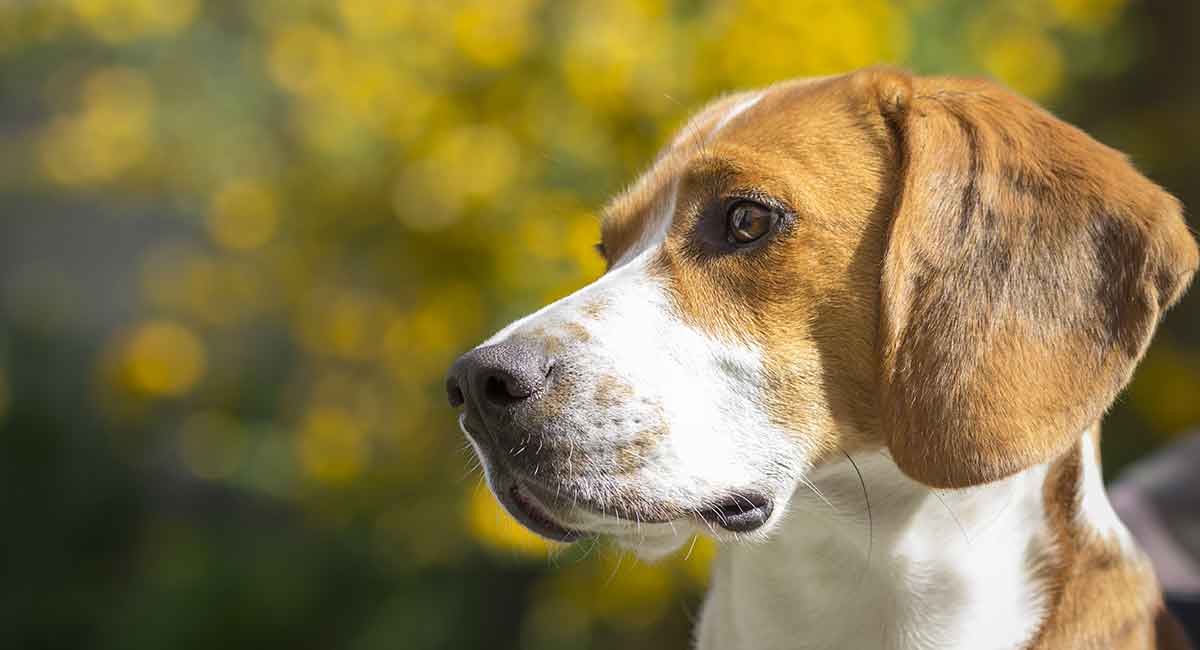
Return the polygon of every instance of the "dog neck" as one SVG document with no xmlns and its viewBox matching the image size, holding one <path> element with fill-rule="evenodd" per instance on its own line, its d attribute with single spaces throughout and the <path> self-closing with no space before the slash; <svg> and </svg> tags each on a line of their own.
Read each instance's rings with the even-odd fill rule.
<svg viewBox="0 0 1200 650">
<path fill-rule="evenodd" d="M 1045 582 L 1047 558 L 1055 558 L 1062 544 L 1052 524 L 1055 493 L 1046 487 L 1065 458 L 1076 453 L 1075 491 L 1062 497 L 1073 501 L 1070 511 L 1098 533 L 1135 553 L 1129 535 L 1114 513 L 1105 495 L 1091 435 L 1084 434 L 1079 444 L 1057 461 L 1037 466 L 998 482 L 961 490 L 935 490 L 905 477 L 884 451 L 866 453 L 820 468 L 811 474 L 811 487 L 800 486 L 777 530 L 762 544 L 732 545 L 722 549 L 714 565 L 713 582 L 699 633 L 699 648 L 935 648 L 1010 649 L 1027 647 L 1045 634 L 1043 628 L 1062 599 Z"/>
</svg>

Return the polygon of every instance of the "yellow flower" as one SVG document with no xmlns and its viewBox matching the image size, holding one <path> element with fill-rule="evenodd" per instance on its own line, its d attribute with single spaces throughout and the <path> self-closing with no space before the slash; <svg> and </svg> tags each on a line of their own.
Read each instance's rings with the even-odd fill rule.
<svg viewBox="0 0 1200 650">
<path fill-rule="evenodd" d="M 903 14 L 885 0 L 867 0 L 859 2 L 843 2 L 839 0 L 813 0 L 802 2 L 776 3 L 765 0 L 755 0 L 744 5 L 728 4 L 715 17 L 715 24 L 709 30 L 704 55 L 714 64 L 700 71 L 721 88 L 766 84 L 796 76 L 840 73 L 860 66 L 902 60 L 908 49 L 908 25 Z"/>
<path fill-rule="evenodd" d="M 711 565 L 716 556 L 717 550 L 715 541 L 710 537 L 698 535 L 693 541 L 688 544 L 675 561 L 682 566 L 685 574 L 698 586 L 702 587 L 708 584 L 711 574 Z"/>
<path fill-rule="evenodd" d="M 468 530 L 481 542 L 492 549 L 514 553 L 521 556 L 537 558 L 544 558 L 549 550 L 558 546 L 530 532 L 509 515 L 486 488 L 481 486 L 471 491 L 465 509 Z"/>
<path fill-rule="evenodd" d="M 411 23 L 414 5 L 406 2 L 381 2 L 377 0 L 337 0 L 337 10 L 342 22 L 351 33 L 367 36 L 375 36 L 394 32 Z"/>
<path fill-rule="evenodd" d="M 142 37 L 174 34 L 190 24 L 195 17 L 197 6 L 195 0 L 70 0 L 70 5 L 78 20 L 90 31 L 102 40 L 112 43 L 124 43 Z"/>
<path fill-rule="evenodd" d="M 471 125 L 452 129 L 436 137 L 428 154 L 409 169 L 397 184 L 393 198 L 393 207 L 399 219 L 411 229 L 421 231 L 436 231 L 447 227 L 459 218 L 461 210 L 471 205 L 489 202 L 513 187 L 520 171 L 529 171 L 532 166 L 511 134 L 504 129 L 487 125 Z"/>
<path fill-rule="evenodd" d="M 1053 0 L 1052 4 L 1055 13 L 1067 26 L 1084 29 L 1093 29 L 1106 27 L 1112 24 L 1119 16 L 1127 4 L 1128 0 Z"/>
<path fill-rule="evenodd" d="M 268 68 L 274 81 L 286 89 L 301 94 L 316 94 L 328 86 L 329 81 L 341 73 L 341 64 L 344 60 L 341 41 L 333 34 L 317 26 L 305 23 L 288 24 L 272 34 L 268 54 Z"/>
<path fill-rule="evenodd" d="M 66 185 L 84 185 L 110 180 L 145 158 L 151 146 L 154 94 L 149 82 L 141 73 L 129 68 L 106 68 L 91 74 L 84 87 L 82 109 L 78 114 L 56 117 L 40 138 L 40 163 L 50 180 Z"/>
<path fill-rule="evenodd" d="M 278 226 L 279 216 L 276 196 L 270 187 L 259 181 L 248 179 L 236 179 L 221 186 L 211 199 L 207 221 L 208 230 L 214 241 L 227 248 L 235 250 L 247 250 L 260 247 L 272 239 Z"/>
<path fill-rule="evenodd" d="M 489 0 L 474 0 L 458 10 L 454 17 L 452 27 L 458 48 L 472 61 L 488 67 L 502 67 L 510 64 L 531 46 L 534 36 L 531 15 L 536 6 L 528 0 L 497 2 Z"/>
<path fill-rule="evenodd" d="M 179 396 L 191 390 L 204 374 L 206 367 L 206 352 L 203 344 L 197 336 L 181 324 L 165 321 L 156 321 L 143 324 L 135 330 L 124 347 L 123 366 L 130 387 L 146 395 L 158 397 Z"/>
<path fill-rule="evenodd" d="M 324 483 L 345 483 L 357 477 L 362 471 L 368 459 L 368 444 L 366 433 L 350 413 L 339 407 L 327 406 L 317 406 L 309 411 L 302 428 L 298 445 L 298 452 L 301 465 L 310 476 Z"/>
<path fill-rule="evenodd" d="M 1059 89 L 1063 82 L 1064 68 L 1062 57 L 1057 45 L 1042 33 L 1032 30 L 1021 30 L 994 39 L 985 49 L 984 62 L 988 70 L 999 79 L 1020 92 L 1036 98 L 1046 98 Z"/>
<path fill-rule="evenodd" d="M 1195 399 L 1200 393 L 1200 354 L 1175 344 L 1161 335 L 1147 352 L 1129 388 L 1129 404 L 1154 430 L 1171 434 L 1180 433 L 1200 422 L 1200 400 Z"/>
</svg>

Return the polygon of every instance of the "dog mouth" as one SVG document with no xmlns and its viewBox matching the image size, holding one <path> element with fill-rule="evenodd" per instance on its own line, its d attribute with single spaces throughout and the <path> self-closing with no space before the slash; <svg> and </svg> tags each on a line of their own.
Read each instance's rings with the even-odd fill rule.
<svg viewBox="0 0 1200 650">
<path fill-rule="evenodd" d="M 582 506 L 586 512 L 600 513 L 605 520 L 640 525 L 671 524 L 671 522 L 688 519 L 699 520 L 710 526 L 734 533 L 750 533 L 764 526 L 769 520 L 774 510 L 774 500 L 765 494 L 742 491 L 714 501 L 711 505 L 693 509 L 682 509 L 672 514 L 660 512 L 640 512 L 636 514 L 618 509 L 609 509 L 575 501 L 576 507 Z M 592 533 L 569 527 L 559 521 L 544 504 L 548 498 L 544 486 L 524 483 L 514 478 L 503 499 L 521 522 L 535 532 L 556 541 L 574 541 Z"/>
<path fill-rule="evenodd" d="M 503 493 L 502 500 L 509 510 L 521 524 L 535 533 L 557 542 L 568 543 L 576 541 L 585 536 L 585 532 L 569 528 L 559 522 L 552 516 L 547 508 L 541 505 L 529 490 L 525 489 L 518 483 L 514 481 Z"/>
<path fill-rule="evenodd" d="M 733 533 L 747 533 L 758 529 L 767 523 L 774 509 L 774 501 L 768 496 L 756 493 L 739 493 L 723 499 L 711 506 L 700 509 L 699 514 L 702 519 L 711 525 L 715 525 Z"/>
<path fill-rule="evenodd" d="M 495 495 L 505 508 L 522 525 L 538 535 L 557 542 L 571 543 L 593 533 L 568 526 L 560 521 L 544 503 L 548 500 L 557 501 L 557 492 L 552 500 L 547 488 L 535 482 L 527 483 L 515 469 L 488 454 L 476 433 L 462 418 L 459 424 L 482 459 Z M 733 533 L 750 533 L 760 528 L 768 522 L 774 510 L 774 500 L 768 495 L 754 491 L 740 491 L 717 499 L 701 507 L 683 508 L 673 507 L 665 508 L 660 504 L 636 515 L 618 508 L 611 509 L 576 498 L 572 500 L 573 506 L 600 513 L 607 518 L 641 524 L 667 524 L 676 520 L 692 518 Z"/>
</svg>

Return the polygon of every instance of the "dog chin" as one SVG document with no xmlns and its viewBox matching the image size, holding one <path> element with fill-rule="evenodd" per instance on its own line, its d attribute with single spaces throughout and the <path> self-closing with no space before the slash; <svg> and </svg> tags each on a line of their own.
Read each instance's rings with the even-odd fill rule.
<svg viewBox="0 0 1200 650">
<path fill-rule="evenodd" d="M 653 525 L 657 528 L 661 526 L 668 530 L 640 531 L 633 529 L 620 533 L 609 533 L 610 537 L 622 548 L 633 552 L 640 560 L 652 563 L 667 557 L 681 548 L 699 531 L 694 530 L 687 522 L 680 522 L 675 525 L 673 530 L 664 525 Z"/>
</svg>

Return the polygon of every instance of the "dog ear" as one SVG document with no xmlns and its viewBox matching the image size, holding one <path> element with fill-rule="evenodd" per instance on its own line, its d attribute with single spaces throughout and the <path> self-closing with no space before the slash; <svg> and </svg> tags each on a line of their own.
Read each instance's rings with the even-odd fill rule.
<svg viewBox="0 0 1200 650">
<path fill-rule="evenodd" d="M 996 480 L 1058 456 L 1072 444 L 1085 427 L 1096 421 L 1127 382 L 1163 311 L 1178 299 L 1198 266 L 1198 252 L 1175 199 L 1137 172 L 1123 156 L 1022 98 L 986 81 L 908 77 L 901 73 L 872 71 L 875 100 L 897 139 L 901 166 L 896 203 L 884 255 L 881 283 L 880 355 L 880 407 L 887 446 L 899 467 L 910 477 L 934 487 L 963 487 Z"/>
</svg>

